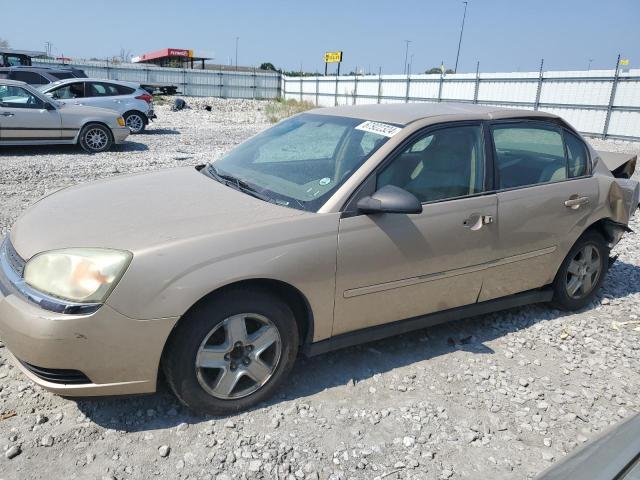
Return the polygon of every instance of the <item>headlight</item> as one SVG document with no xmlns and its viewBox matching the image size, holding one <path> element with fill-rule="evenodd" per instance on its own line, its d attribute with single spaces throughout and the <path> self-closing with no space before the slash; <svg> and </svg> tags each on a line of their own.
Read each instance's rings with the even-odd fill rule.
<svg viewBox="0 0 640 480">
<path fill-rule="evenodd" d="M 82 303 L 98 303 L 104 301 L 123 275 L 131 260 L 132 256 L 130 252 L 106 249 L 88 248 L 71 248 L 40 253 L 36 255 L 26 263 L 24 271 L 24 279 L 27 284 L 39 291 L 60 298 Z"/>
<path fill-rule="evenodd" d="M 119 126 L 123 127 L 127 124 L 126 123 L 123 117 L 118 117 L 117 120 L 117 124 L 118 122 Z"/>
</svg>

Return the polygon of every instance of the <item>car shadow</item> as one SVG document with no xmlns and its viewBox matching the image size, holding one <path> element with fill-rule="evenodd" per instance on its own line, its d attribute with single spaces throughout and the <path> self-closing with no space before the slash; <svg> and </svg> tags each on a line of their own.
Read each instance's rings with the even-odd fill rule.
<svg viewBox="0 0 640 480">
<path fill-rule="evenodd" d="M 24 157 L 40 155 L 59 155 L 63 154 L 70 155 L 91 155 L 77 145 L 34 145 L 32 146 L 0 146 L 0 158 L 17 157 Z M 121 152 L 144 151 L 149 150 L 146 144 L 128 140 L 121 144 L 113 145 L 111 150 L 102 153 L 109 153 L 110 151 Z"/>
<path fill-rule="evenodd" d="M 492 355 L 496 353 L 486 343 L 510 333 L 531 327 L 540 322 L 572 314 L 560 311 L 544 304 L 538 304 L 464 319 L 310 358 L 299 357 L 289 379 L 274 398 L 253 408 L 257 410 L 286 401 L 310 396 L 331 388 L 341 386 L 353 381 L 357 383 L 379 374 L 461 350 L 480 355 Z M 88 399 L 74 399 L 82 413 L 102 427 L 132 432 L 174 427 L 182 423 L 197 424 L 217 417 L 197 415 L 180 405 L 161 379 L 157 393 L 144 396 L 114 397 L 100 397 Z M 584 311 L 597 307 L 606 298 L 613 303 L 630 295 L 640 293 L 640 266 L 618 261 L 611 267 L 599 296 Z"/>
<path fill-rule="evenodd" d="M 144 130 L 140 135 L 177 135 L 181 134 L 180 130 L 168 128 L 154 128 L 151 126 Z"/>
</svg>

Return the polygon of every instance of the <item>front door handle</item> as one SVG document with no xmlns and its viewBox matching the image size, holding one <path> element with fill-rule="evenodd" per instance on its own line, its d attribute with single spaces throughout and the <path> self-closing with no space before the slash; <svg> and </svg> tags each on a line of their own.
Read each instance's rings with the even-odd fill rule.
<svg viewBox="0 0 640 480">
<path fill-rule="evenodd" d="M 0 115 L 7 117 L 11 117 L 15 115 L 16 114 L 8 112 L 4 112 L 1 114 Z"/>
<path fill-rule="evenodd" d="M 569 208 L 576 210 L 580 208 L 580 206 L 585 205 L 590 203 L 590 201 L 589 197 L 585 197 L 583 196 L 581 197 L 577 195 L 572 195 L 569 199 L 564 202 L 564 205 Z"/>
<path fill-rule="evenodd" d="M 485 225 L 490 224 L 494 222 L 494 217 L 490 215 L 472 214 L 471 216 L 463 221 L 463 227 L 471 229 L 469 230 L 475 231 L 479 230 Z"/>
</svg>

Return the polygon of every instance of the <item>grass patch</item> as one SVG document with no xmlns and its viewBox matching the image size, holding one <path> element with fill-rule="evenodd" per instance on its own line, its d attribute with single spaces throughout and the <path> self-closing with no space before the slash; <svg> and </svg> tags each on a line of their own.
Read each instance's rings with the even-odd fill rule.
<svg viewBox="0 0 640 480">
<path fill-rule="evenodd" d="M 265 113 L 268 119 L 272 123 L 276 123 L 291 116 L 311 109 L 316 108 L 314 104 L 308 101 L 300 101 L 293 99 L 285 100 L 280 99 L 269 103 L 265 108 Z"/>
</svg>

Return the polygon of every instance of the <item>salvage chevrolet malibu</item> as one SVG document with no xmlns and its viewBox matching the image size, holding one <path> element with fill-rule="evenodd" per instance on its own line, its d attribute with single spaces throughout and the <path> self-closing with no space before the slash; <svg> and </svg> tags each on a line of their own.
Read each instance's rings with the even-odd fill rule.
<svg viewBox="0 0 640 480">
<path fill-rule="evenodd" d="M 241 410 L 268 398 L 286 379 L 299 352 L 312 355 L 456 319 L 537 302 L 549 302 L 559 309 L 576 310 L 591 304 L 606 276 L 611 248 L 620 240 L 639 202 L 639 183 L 631 179 L 637 158 L 596 153 L 564 120 L 546 113 L 456 104 L 395 104 L 318 109 L 292 117 L 246 141 L 224 157 L 209 164 L 120 177 L 68 188 L 45 198 L 24 213 L 4 241 L 0 253 L 0 336 L 26 376 L 50 391 L 69 396 L 109 395 L 154 392 L 160 370 L 178 399 L 196 411 L 220 414 Z"/>
</svg>

